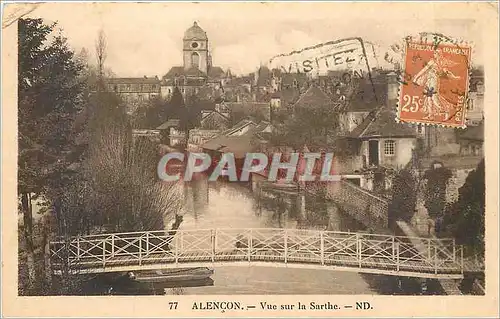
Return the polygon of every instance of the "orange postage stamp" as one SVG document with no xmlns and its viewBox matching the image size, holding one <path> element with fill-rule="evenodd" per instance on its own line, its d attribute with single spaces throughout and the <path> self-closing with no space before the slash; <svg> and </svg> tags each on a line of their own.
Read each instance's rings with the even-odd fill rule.
<svg viewBox="0 0 500 319">
<path fill-rule="evenodd" d="M 465 127 L 465 115 L 469 81 L 469 71 L 471 51 L 471 47 L 447 43 L 428 43 L 407 41 L 404 59 L 404 75 L 400 82 L 400 90 L 398 108 L 398 121 L 403 122 L 442 125 L 452 127 Z"/>
</svg>

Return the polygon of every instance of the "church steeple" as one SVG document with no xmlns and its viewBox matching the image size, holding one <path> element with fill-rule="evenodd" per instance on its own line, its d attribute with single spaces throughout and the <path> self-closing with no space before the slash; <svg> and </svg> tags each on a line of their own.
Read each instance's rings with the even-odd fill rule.
<svg viewBox="0 0 500 319">
<path fill-rule="evenodd" d="M 194 21 L 193 25 L 189 28 L 186 31 L 184 35 L 184 40 L 208 40 L 208 38 L 205 31 L 200 27 L 196 21 Z"/>
<path fill-rule="evenodd" d="M 184 34 L 183 43 L 184 41 L 183 49 L 183 53 L 184 69 L 188 70 L 192 68 L 198 69 L 206 74 L 210 63 L 210 58 L 208 49 L 208 38 L 206 32 L 200 27 L 196 21 L 195 21 L 191 27 L 187 29 Z"/>
</svg>

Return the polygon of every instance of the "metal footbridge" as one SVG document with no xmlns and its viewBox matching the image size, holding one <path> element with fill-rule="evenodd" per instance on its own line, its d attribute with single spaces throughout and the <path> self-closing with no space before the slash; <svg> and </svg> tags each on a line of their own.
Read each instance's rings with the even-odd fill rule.
<svg viewBox="0 0 500 319">
<path fill-rule="evenodd" d="M 231 266 L 262 266 L 308 268 L 427 278 L 460 279 L 467 270 L 464 266 L 463 247 L 455 244 L 453 239 L 420 238 L 360 233 L 292 229 L 202 229 L 167 231 L 150 231 L 126 233 L 116 233 L 81 236 L 55 240 L 50 243 L 51 266 L 55 275 L 63 272 L 82 273 L 96 273 L 171 268 Z"/>
</svg>

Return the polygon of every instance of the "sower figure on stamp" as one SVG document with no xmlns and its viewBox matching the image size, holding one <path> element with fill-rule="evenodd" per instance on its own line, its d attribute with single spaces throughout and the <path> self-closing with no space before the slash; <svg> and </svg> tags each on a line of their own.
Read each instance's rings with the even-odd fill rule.
<svg viewBox="0 0 500 319">
<path fill-rule="evenodd" d="M 436 113 L 445 114 L 445 119 L 448 119 L 450 108 L 454 108 L 454 104 L 449 102 L 440 92 L 440 78 L 447 77 L 454 79 L 460 79 L 460 76 L 457 76 L 446 68 L 458 64 L 458 63 L 445 58 L 443 56 L 440 49 L 434 50 L 434 57 L 426 64 L 424 68 L 417 73 L 412 82 L 424 88 L 423 99 L 423 110 L 426 115 L 423 119 L 433 119 Z"/>
</svg>

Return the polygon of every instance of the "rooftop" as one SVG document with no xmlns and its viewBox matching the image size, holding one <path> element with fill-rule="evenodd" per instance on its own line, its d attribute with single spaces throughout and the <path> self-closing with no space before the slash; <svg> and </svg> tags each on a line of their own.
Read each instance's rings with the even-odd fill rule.
<svg viewBox="0 0 500 319">
<path fill-rule="evenodd" d="M 226 76 L 226 74 L 222 68 L 217 66 L 211 66 L 208 70 L 208 77 L 211 78 L 222 78 Z"/>
<path fill-rule="evenodd" d="M 259 117 L 263 119 L 269 120 L 270 112 L 270 104 L 263 102 L 226 102 L 227 107 L 231 112 L 235 118 L 239 117 L 243 118 L 250 115 Z"/>
<path fill-rule="evenodd" d="M 203 144 L 202 147 L 209 150 L 218 151 L 222 153 L 228 152 L 233 153 L 236 158 L 243 158 L 247 153 L 255 151 L 258 147 L 257 139 L 262 139 L 266 134 L 271 123 L 263 121 L 257 124 L 250 120 L 244 119 L 231 128 Z M 251 125 L 248 131 L 241 135 L 232 136 L 228 135 L 232 132 L 248 125 Z"/>
<path fill-rule="evenodd" d="M 110 84 L 159 84 L 160 80 L 156 77 L 149 77 L 143 76 L 145 77 L 137 77 L 131 78 L 133 77 L 127 78 L 110 78 L 106 80 Z"/>
<path fill-rule="evenodd" d="M 423 169 L 429 169 L 432 163 L 436 161 L 442 163 L 444 167 L 451 169 L 475 169 L 482 159 L 482 156 L 472 156 L 456 155 L 451 156 L 439 156 L 426 158 L 422 158 L 421 162 Z"/>
<path fill-rule="evenodd" d="M 350 93 L 350 97 L 347 97 L 348 103 L 346 111 L 355 112 L 369 112 L 374 110 L 382 104 L 385 98 L 387 87 L 386 83 L 373 83 L 373 85 L 368 81 L 361 81 L 360 83 L 356 84 Z"/>
<path fill-rule="evenodd" d="M 334 103 L 328 95 L 322 91 L 319 87 L 315 86 L 310 86 L 304 94 L 300 96 L 296 103 L 295 101 L 294 107 L 309 107 L 322 106 L 331 104 L 333 108 Z"/>
<path fill-rule="evenodd" d="M 189 40 L 193 39 L 200 40 L 208 40 L 208 38 L 206 32 L 196 23 L 198 22 L 194 22 L 192 26 L 186 30 L 184 36 L 184 40 Z"/>
<path fill-rule="evenodd" d="M 288 88 L 290 89 L 284 89 L 280 91 L 279 92 L 283 105 L 286 106 L 293 104 L 300 98 L 300 90 L 292 88 Z"/>
<path fill-rule="evenodd" d="M 392 109 L 385 107 L 381 107 L 376 111 L 372 111 L 361 124 L 360 124 L 347 136 L 353 138 L 387 137 L 416 137 L 416 132 L 414 128 L 403 123 L 398 123 L 395 121 L 396 115 Z"/>
<path fill-rule="evenodd" d="M 180 120 L 176 119 L 170 119 L 168 120 L 156 128 L 158 130 L 165 130 L 170 128 L 171 127 L 178 127 L 180 123 Z"/>
<path fill-rule="evenodd" d="M 459 133 L 459 138 L 463 140 L 484 141 L 484 121 L 477 126 L 468 126 L 464 131 Z"/>
<path fill-rule="evenodd" d="M 183 66 L 173 66 L 163 77 L 164 81 L 175 78 L 175 77 L 179 77 L 183 76 L 189 78 L 189 77 L 193 78 L 205 78 L 207 77 L 213 79 L 219 79 L 224 77 L 225 73 L 221 67 L 215 66 L 210 67 L 208 71 L 208 75 L 202 71 L 198 69 L 193 67 L 187 70 L 185 70 Z"/>
<path fill-rule="evenodd" d="M 280 76 L 281 76 L 281 80 L 282 86 L 286 87 L 287 86 L 292 86 L 294 85 L 294 81 L 296 81 L 298 86 L 301 87 L 308 81 L 307 74 L 305 73 L 281 73 Z"/>
</svg>

